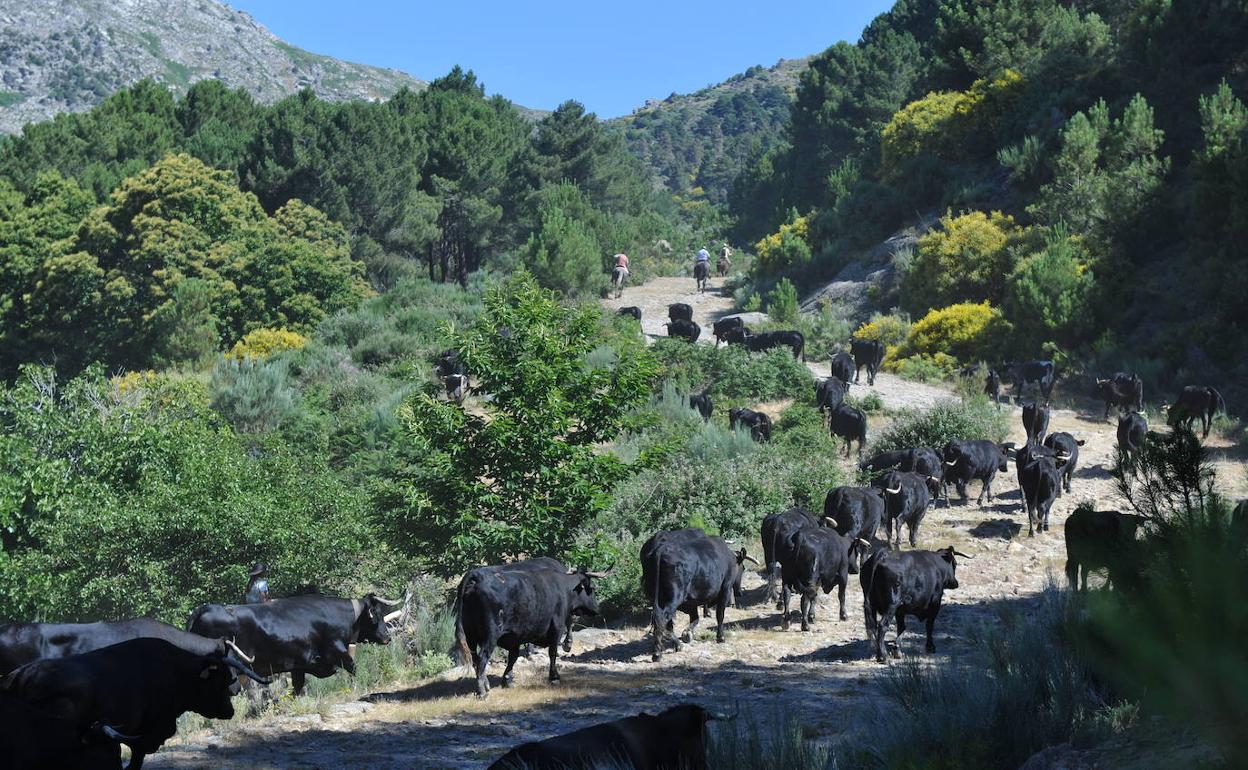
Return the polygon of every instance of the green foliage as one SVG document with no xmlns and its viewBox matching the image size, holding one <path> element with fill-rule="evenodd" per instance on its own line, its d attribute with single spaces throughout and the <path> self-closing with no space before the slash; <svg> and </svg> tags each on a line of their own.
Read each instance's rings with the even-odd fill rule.
<svg viewBox="0 0 1248 770">
<path fill-rule="evenodd" d="M 1069 348 L 1087 337 L 1089 321 L 1094 317 L 1091 301 L 1095 277 L 1089 269 L 1090 257 L 1080 241 L 1059 228 L 1048 234 L 1042 251 L 1022 259 L 1009 277 L 1001 311 L 1012 321 L 1014 338 L 1022 349 L 1032 351 Z"/>
<path fill-rule="evenodd" d="M 269 579 L 279 594 L 312 584 L 328 591 L 362 591 L 369 585 L 384 586 L 395 564 L 370 528 L 364 496 L 336 478 L 322 459 L 269 441 L 249 446 L 215 418 L 197 384 L 164 378 L 147 378 L 139 388 L 115 389 L 94 370 L 61 386 L 48 369 L 29 369 L 0 399 L 0 510 L 3 550 L 0 560 L 0 613 L 7 617 L 54 620 L 84 620 L 151 615 L 179 625 L 197 603 L 240 597 L 246 583 L 246 565 L 257 560 L 274 565 Z"/>
<path fill-rule="evenodd" d="M 1005 280 L 1013 264 L 1012 248 L 1028 236 L 1027 228 L 1018 228 L 1013 217 L 997 211 L 989 213 L 974 211 L 955 217 L 947 213 L 941 220 L 941 227 L 926 234 L 919 240 L 918 249 L 901 283 L 901 304 L 908 312 L 919 314 L 930 309 L 967 301 L 999 304 L 1004 290 Z"/>
<path fill-rule="evenodd" d="M 249 357 L 239 359 L 229 358 L 221 360 L 213 371 L 211 387 L 213 408 L 232 424 L 239 433 L 264 433 L 279 427 L 297 412 L 296 394 L 289 384 L 288 363 L 282 359 L 270 361 Z"/>
<path fill-rule="evenodd" d="M 544 201 L 540 209 L 540 223 L 523 250 L 523 259 L 526 266 L 542 285 L 573 296 L 589 296 L 604 284 L 604 259 L 603 250 L 587 223 L 577 217 L 587 215 L 588 203 L 573 183 L 561 183 Z"/>
<path fill-rule="evenodd" d="M 630 410 L 644 402 L 658 366 L 634 336 L 616 337 L 609 343 L 619 351 L 610 364 L 592 365 L 585 357 L 600 345 L 600 313 L 593 307 L 565 307 L 522 271 L 504 283 L 486 291 L 484 315 L 470 328 L 454 336 L 454 345 L 475 381 L 494 398 L 483 406 L 486 415 L 418 393 L 407 400 L 400 413 L 413 459 L 402 475 L 411 488 L 403 502 L 385 514 L 391 526 L 401 532 L 412 553 L 428 560 L 442 574 L 454 574 L 467 565 L 518 556 L 561 553 L 584 522 L 607 505 L 606 489 L 626 472 L 615 458 L 595 451 L 595 445 L 618 435 Z"/>
<path fill-rule="evenodd" d="M 718 404 L 731 405 L 789 398 L 801 398 L 813 391 L 813 378 L 806 366 L 795 360 L 789 348 L 778 348 L 762 353 L 751 354 L 741 346 L 732 345 L 717 348 L 705 345 L 689 345 L 683 341 L 660 339 L 652 348 L 663 368 L 663 377 L 672 381 L 684 392 L 709 392 Z"/>
<path fill-rule="evenodd" d="M 985 439 L 997 442 L 1004 441 L 1009 431 L 1008 418 L 981 395 L 970 399 L 940 401 L 929 410 L 906 412 L 900 415 L 872 443 L 872 452 L 882 452 L 924 446 L 938 449 L 950 440 L 961 439 Z"/>
<path fill-rule="evenodd" d="M 809 234 L 808 219 L 794 214 L 789 222 L 781 225 L 776 232 L 758 241 L 755 245 L 757 257 L 754 267 L 756 273 L 763 276 L 774 275 L 789 268 L 802 266 L 811 260 L 811 250 L 808 240 Z"/>
<path fill-rule="evenodd" d="M 789 323 L 797 319 L 799 311 L 797 290 L 790 280 L 784 278 L 768 293 L 766 307 L 768 315 L 775 321 L 781 323 Z"/>
</svg>

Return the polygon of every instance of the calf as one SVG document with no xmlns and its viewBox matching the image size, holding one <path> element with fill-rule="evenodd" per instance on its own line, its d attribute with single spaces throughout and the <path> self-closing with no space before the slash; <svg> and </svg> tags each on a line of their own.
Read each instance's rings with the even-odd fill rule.
<svg viewBox="0 0 1248 770">
<path fill-rule="evenodd" d="M 728 316 L 714 321 L 712 329 L 717 345 L 733 330 L 744 330 L 744 324 L 743 319 L 739 316 Z"/>
<path fill-rule="evenodd" d="M 745 408 L 738 407 L 729 410 L 729 421 L 730 429 L 735 430 L 739 427 L 748 429 L 753 440 L 757 442 L 766 442 L 770 441 L 773 424 L 770 417 L 764 413 Z"/>
<path fill-rule="evenodd" d="M 711 397 L 707 394 L 693 394 L 688 397 L 688 403 L 690 408 L 696 410 L 705 422 L 709 422 L 713 412 L 713 402 Z"/>
<path fill-rule="evenodd" d="M 677 651 L 681 650 L 681 639 L 674 633 L 674 619 L 677 611 L 689 614 L 690 622 L 681 635 L 690 644 L 699 619 L 697 610 L 704 605 L 715 604 L 717 625 L 716 638 L 720 644 L 724 641 L 723 626 L 724 614 L 729 603 L 739 600 L 745 561 L 759 564 L 742 549 L 735 554 L 721 538 L 707 535 L 699 528 L 656 533 L 643 546 L 640 553 L 643 594 L 652 601 L 653 661 L 661 660 L 664 639 L 671 639 Z"/>
<path fill-rule="evenodd" d="M 682 320 L 692 322 L 693 318 L 693 311 L 692 306 L 686 303 L 671 303 L 668 309 L 669 320 L 674 322 Z"/>
<path fill-rule="evenodd" d="M 691 321 L 682 319 L 678 319 L 665 324 L 668 336 L 686 339 L 688 342 L 693 343 L 697 341 L 701 333 L 701 329 L 699 325 Z"/>
<path fill-rule="evenodd" d="M 1104 419 L 1108 419 L 1111 406 L 1116 406 L 1122 410 L 1128 410 L 1143 411 L 1143 383 L 1139 375 L 1118 372 L 1108 379 L 1097 378 L 1092 396 L 1105 402 Z"/>
<path fill-rule="evenodd" d="M 1067 557 L 1065 572 L 1072 590 L 1086 591 L 1088 574 L 1095 569 L 1107 568 L 1111 583 L 1124 563 L 1124 555 L 1129 553 L 1135 541 L 1137 529 L 1144 520 L 1141 516 L 1121 513 L 1114 511 L 1096 511 L 1088 503 L 1078 507 L 1066 520 L 1064 529 Z"/>
<path fill-rule="evenodd" d="M 1064 461 L 1061 470 L 1064 489 L 1067 493 L 1071 493 L 1071 480 L 1079 458 L 1079 448 L 1085 444 L 1085 440 L 1077 440 L 1069 432 L 1057 432 L 1045 437 L 1044 446 L 1052 450 L 1056 456 Z"/>
<path fill-rule="evenodd" d="M 695 705 L 682 705 L 669 708 L 656 716 L 645 713 L 588 727 L 566 734 L 518 746 L 489 766 L 488 770 L 595 770 L 608 767 L 624 767 L 637 770 L 706 770 L 705 725 L 710 720 L 733 718 L 711 712 Z"/>
<path fill-rule="evenodd" d="M 1013 371 L 1015 379 L 1014 397 L 1016 403 L 1021 403 L 1021 397 L 1026 385 L 1035 384 L 1039 394 L 1043 396 L 1045 407 L 1050 403 L 1052 390 L 1055 383 L 1055 364 L 1049 360 L 1034 360 L 1007 367 Z"/>
<path fill-rule="evenodd" d="M 843 402 L 835 409 L 830 412 L 829 427 L 831 435 L 841 437 L 845 443 L 845 455 L 849 456 L 852 442 L 858 441 L 858 455 L 861 456 L 864 450 L 867 431 L 867 418 L 864 412 Z"/>
<path fill-rule="evenodd" d="M 468 390 L 468 377 L 463 374 L 453 374 L 442 378 L 442 380 L 448 401 L 462 405 Z"/>
<path fill-rule="evenodd" d="M 634 318 L 639 324 L 642 319 L 642 312 L 640 308 L 635 306 L 628 306 L 626 307 L 622 307 L 617 310 L 617 314 L 623 316 L 628 316 Z"/>
<path fill-rule="evenodd" d="M 900 658 L 899 641 L 905 627 L 904 619 L 908 614 L 926 622 L 926 653 L 934 653 L 936 649 L 933 638 L 934 625 L 941 608 L 944 590 L 958 588 L 955 557 L 971 558 L 949 547 L 935 551 L 915 551 L 899 552 L 881 549 L 872 554 L 862 566 L 859 577 L 863 590 L 866 631 L 876 650 L 876 661 L 885 663 L 885 634 L 890 617 L 896 620 L 896 638 L 891 650 L 892 657 Z"/>
<path fill-rule="evenodd" d="M 780 553 L 788 548 L 790 536 L 800 529 L 819 526 L 819 522 L 811 512 L 799 507 L 795 507 L 777 514 L 771 514 L 764 518 L 761 525 L 761 540 L 764 558 L 764 568 L 767 574 L 767 601 L 774 601 L 778 598 L 777 581 L 780 575 L 781 558 Z M 825 502 L 825 516 L 827 506 Z"/>
<path fill-rule="evenodd" d="M 1183 389 L 1174 405 L 1169 407 L 1167 415 L 1167 424 L 1172 427 L 1183 424 L 1190 430 L 1195 419 L 1200 418 L 1202 425 L 1202 438 L 1207 437 L 1214 419 L 1218 413 L 1226 413 L 1226 404 L 1220 393 L 1212 387 L 1202 386 L 1188 386 Z"/>
<path fill-rule="evenodd" d="M 998 372 L 994 369 L 989 369 L 986 376 L 984 389 L 983 391 L 985 395 L 989 396 L 1000 411 L 1000 398 L 1001 378 Z"/>
<path fill-rule="evenodd" d="M 486 697 L 490 688 L 486 672 L 490 658 L 497 646 L 508 651 L 508 658 L 502 681 L 505 688 L 514 681 L 513 670 L 522 644 L 538 644 L 547 648 L 549 656 L 549 682 L 560 682 L 557 664 L 559 642 L 562 638 L 565 651 L 570 650 L 570 622 L 572 617 L 599 614 L 592 580 L 606 574 L 567 569 L 555 559 L 538 558 L 506 564 L 473 569 L 462 578 L 457 590 L 456 639 L 463 661 L 471 660 L 475 670 L 478 697 Z"/>
<path fill-rule="evenodd" d="M 254 659 L 253 668 L 267 675 L 290 672 L 294 693 L 302 694 L 307 673 L 319 678 L 329 677 L 341 668 L 354 676 L 355 668 L 349 645 L 359 642 L 385 645 L 391 641 L 386 619 L 398 613 L 385 610 L 400 603 L 384 600 L 371 593 L 360 599 L 353 599 L 308 595 L 281 598 L 258 604 L 230 605 L 210 604 L 202 605 L 194 611 L 188 623 L 188 630 L 203 636 L 233 639 L 241 649 Z"/>
<path fill-rule="evenodd" d="M 1123 457 L 1129 461 L 1143 448 L 1148 432 L 1148 422 L 1140 413 L 1132 411 L 1119 418 L 1117 433 L 1118 448 Z"/>
<path fill-rule="evenodd" d="M 1022 411 L 1022 420 L 1028 442 L 1042 443 L 1048 427 L 1050 416 L 1050 411 L 1046 405 L 1040 405 L 1034 402 L 1023 406 Z"/>
<path fill-rule="evenodd" d="M 790 628 L 789 602 L 791 592 L 800 593 L 801 631 L 808 631 L 810 622 L 814 620 L 814 610 L 819 588 L 826 594 L 837 588 L 841 620 L 846 620 L 845 593 L 849 573 L 856 570 L 851 552 L 858 549 L 859 541 L 844 537 L 828 527 L 810 527 L 800 529 L 791 534 L 788 547 L 781 562 L 783 588 L 782 592 L 783 630 Z"/>
<path fill-rule="evenodd" d="M 870 472 L 876 472 L 895 468 L 902 471 L 913 472 L 939 480 L 943 478 L 944 466 L 941 457 L 935 450 L 925 447 L 918 447 L 881 453 L 859 464 L 859 469 Z M 938 496 L 939 485 L 932 492 L 933 496 Z"/>
<path fill-rule="evenodd" d="M 231 719 L 234 713 L 231 697 L 240 691 L 234 670 L 265 683 L 269 682 L 228 655 L 202 655 L 184 650 L 160 638 L 138 638 L 70 657 L 35 661 L 12 672 L 0 684 L 0 690 L 22 698 L 32 709 L 72 724 L 80 735 L 108 724 L 112 738 L 128 745 L 132 752 L 129 768 L 139 770 L 146 756 L 158 750 L 177 730 L 177 719 L 188 710 L 211 719 Z"/>
<path fill-rule="evenodd" d="M 1006 454 L 1002 447 L 991 441 L 983 440 L 949 441 L 942 449 L 941 455 L 945 468 L 942 484 L 945 489 L 946 502 L 948 503 L 948 483 L 952 482 L 963 500 L 968 500 L 967 485 L 971 480 L 981 480 L 982 486 L 976 505 L 982 505 L 985 494 L 990 504 L 993 498 L 992 485 L 996 473 L 1008 470 L 1008 462 Z"/>
<path fill-rule="evenodd" d="M 856 370 L 855 384 L 857 384 L 857 373 L 865 368 L 868 376 L 868 384 L 873 386 L 875 378 L 884 359 L 886 350 L 883 342 L 875 340 L 851 338 L 851 353 L 854 359 Z"/>
<path fill-rule="evenodd" d="M 857 375 L 857 369 L 853 356 L 847 352 L 840 352 L 832 356 L 830 363 L 830 372 L 831 376 L 835 377 L 848 384 L 856 381 Z"/>
<path fill-rule="evenodd" d="M 1032 452 L 1025 461 L 1019 464 L 1018 472 L 1024 505 L 1028 515 L 1028 537 L 1034 536 L 1034 530 L 1048 531 L 1050 509 L 1062 489 L 1061 475 L 1059 468 L 1063 461 L 1044 454 Z"/>
<path fill-rule="evenodd" d="M 836 376 L 819 379 L 816 384 L 815 395 L 816 406 L 821 414 L 827 410 L 834 410 L 843 403 L 849 386 Z"/>
<path fill-rule="evenodd" d="M 908 537 L 911 548 L 917 547 L 917 533 L 931 500 L 931 494 L 929 484 L 930 478 L 915 473 L 899 471 L 891 471 L 873 481 L 873 486 L 883 490 L 885 503 L 884 521 L 887 540 L 892 542 L 894 548 L 899 549 L 901 540 L 901 524 L 905 524 L 908 530 Z"/>
</svg>

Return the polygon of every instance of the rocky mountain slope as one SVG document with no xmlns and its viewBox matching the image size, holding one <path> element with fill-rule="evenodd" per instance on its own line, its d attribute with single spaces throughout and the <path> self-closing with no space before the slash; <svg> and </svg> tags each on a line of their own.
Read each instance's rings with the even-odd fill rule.
<svg viewBox="0 0 1248 770">
<path fill-rule="evenodd" d="M 62 112 L 86 110 L 122 86 L 150 77 L 180 92 L 199 79 L 218 78 L 231 87 L 243 87 L 263 102 L 271 102 L 308 87 L 325 99 L 337 100 L 386 98 L 402 87 L 423 88 L 425 82 L 403 72 L 347 62 L 308 52 L 285 43 L 247 14 L 214 0 L 0 0 L 0 132 L 15 133 L 26 123 L 44 120 Z"/>
<path fill-rule="evenodd" d="M 780 139 L 800 75 L 806 68 L 809 58 L 782 60 L 770 68 L 755 66 L 725 81 L 690 94 L 673 94 L 662 100 L 651 100 L 628 116 L 613 119 L 610 123 L 622 131 L 631 150 L 648 164 L 665 187 L 673 192 L 684 193 L 700 188 L 712 200 L 722 202 L 733 179 L 741 168 L 755 143 L 767 145 Z"/>
</svg>

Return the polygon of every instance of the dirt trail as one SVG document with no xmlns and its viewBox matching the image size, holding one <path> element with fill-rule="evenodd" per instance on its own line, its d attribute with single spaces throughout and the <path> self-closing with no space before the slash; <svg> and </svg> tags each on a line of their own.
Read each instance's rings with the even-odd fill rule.
<svg viewBox="0 0 1248 770">
<path fill-rule="evenodd" d="M 517 685 L 507 691 L 496 685 L 502 664 L 490 667 L 495 688 L 485 702 L 475 698 L 473 683 L 461 668 L 410 688 L 376 693 L 359 702 L 328 707 L 323 713 L 245 722 L 239 725 L 183 736 L 146 762 L 151 769 L 232 768 L 480 768 L 519 742 L 543 738 L 597 722 L 688 701 L 727 704 L 737 700 L 747 712 L 800 714 L 812 739 L 829 741 L 847 732 L 864 706 L 880 700 L 881 666 L 871 662 L 862 624 L 860 590 L 854 576 L 847 593 L 848 621 L 836 621 L 835 596 L 822 597 L 812 632 L 780 631 L 779 612 L 766 602 L 760 577 L 746 575 L 743 607 L 727 612 L 728 640 L 723 646 L 713 643 L 713 621 L 703 621 L 697 643 L 652 664 L 644 628 L 578 630 L 572 654 L 561 659 L 562 684 L 547 685 L 543 653 L 517 664 Z M 1026 612 L 1048 580 L 1064 581 L 1062 523 L 1079 503 L 1088 499 L 1100 507 L 1121 506 L 1109 470 L 1116 440 L 1114 422 L 1100 420 L 1099 406 L 1093 415 L 1060 408 L 1052 414 L 1051 431 L 1067 430 L 1084 441 L 1072 492 L 1055 503 L 1049 533 L 1029 539 L 1013 470 L 998 476 L 994 503 L 976 507 L 977 484 L 971 487 L 972 500 L 931 508 L 920 532 L 920 547 L 933 548 L 952 544 L 975 558 L 959 563 L 960 588 L 947 593 L 936 636 L 936 662 L 955 662 L 972 651 L 971 641 L 995 621 L 994 608 L 1010 604 Z M 664 278 L 627 290 L 621 300 L 606 301 L 608 307 L 641 306 L 645 331 L 661 336 L 668 302 L 690 302 L 700 325 L 731 309 L 731 300 L 716 293 L 691 294 L 692 279 Z M 874 387 L 854 386 L 856 396 L 875 389 L 889 408 L 925 407 L 953 395 L 944 389 L 880 374 Z M 1244 464 L 1231 447 L 1211 438 L 1224 492 L 1239 495 L 1245 488 Z M 922 630 L 903 639 L 903 654 L 922 652 Z M 1019 408 L 1002 406 L 1011 411 L 1012 440 L 1023 440 Z M 826 361 L 808 364 L 816 375 L 827 376 Z"/>
<path fill-rule="evenodd" d="M 665 324 L 668 319 L 668 305 L 675 303 L 688 303 L 693 309 L 693 320 L 703 328 L 700 342 L 711 341 L 710 328 L 714 320 L 721 316 L 735 312 L 733 298 L 724 289 L 724 279 L 710 278 L 706 292 L 698 293 L 693 277 L 660 277 L 640 286 L 626 287 L 620 299 L 608 299 L 603 301 L 604 306 L 614 310 L 625 306 L 636 306 L 642 311 L 642 331 L 650 337 L 666 336 Z"/>
</svg>

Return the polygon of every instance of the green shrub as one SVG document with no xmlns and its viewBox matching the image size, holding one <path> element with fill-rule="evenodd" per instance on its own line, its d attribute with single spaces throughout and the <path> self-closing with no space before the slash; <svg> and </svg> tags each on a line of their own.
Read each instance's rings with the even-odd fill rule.
<svg viewBox="0 0 1248 770">
<path fill-rule="evenodd" d="M 965 401 L 951 400 L 942 401 L 925 411 L 908 410 L 897 417 L 891 425 L 878 436 L 872 446 L 872 451 L 881 452 L 916 447 L 930 447 L 938 449 L 950 440 L 961 439 L 985 439 L 1001 443 L 1008 434 L 1009 424 L 1007 416 L 996 409 L 986 397 L 979 396 Z"/>
<path fill-rule="evenodd" d="M 220 413 L 241 433 L 264 433 L 278 428 L 298 412 L 297 394 L 290 385 L 288 362 L 282 359 L 268 360 L 253 358 L 222 359 L 213 371 L 211 387 L 213 408 Z"/>
<path fill-rule="evenodd" d="M 895 367 L 898 361 L 916 356 L 935 357 L 941 355 L 965 362 L 994 358 L 1001 347 L 1008 330 L 999 313 L 986 302 L 978 303 L 961 303 L 930 311 L 910 328 L 906 340 L 886 357 L 885 365 Z"/>
<path fill-rule="evenodd" d="M 745 713 L 732 720 L 714 722 L 709 728 L 706 748 L 707 766 L 723 770 L 826 770 L 830 753 L 827 748 L 809 741 L 799 716 L 800 711 L 777 711 L 773 714 Z"/>
<path fill-rule="evenodd" d="M 890 362 L 888 369 L 904 379 L 921 382 L 940 382 L 950 377 L 957 368 L 958 364 L 957 360 L 943 353 L 932 355 L 920 354 L 896 360 Z"/>
<path fill-rule="evenodd" d="M 717 411 L 726 411 L 728 406 L 741 403 L 751 404 L 784 398 L 800 398 L 813 391 L 813 377 L 805 365 L 794 359 L 789 348 L 778 348 L 759 354 L 751 354 L 742 346 L 731 345 L 717 348 L 709 345 L 689 345 L 683 341 L 659 339 L 652 348 L 663 367 L 663 377 L 671 380 L 684 392 L 708 391 L 715 398 Z"/>
<path fill-rule="evenodd" d="M 923 235 L 908 270 L 901 278 L 900 297 L 902 307 L 915 315 L 931 309 L 966 302 L 976 303 L 986 301 L 999 305 L 1014 258 L 1012 248 L 1028 237 L 1028 230 L 1017 226 L 1012 216 L 997 212 L 972 211 L 955 217 L 947 213 L 941 220 L 941 228 Z"/>
<path fill-rule="evenodd" d="M 799 302 L 796 288 L 788 278 L 784 278 L 768 293 L 766 306 L 766 310 L 771 319 L 780 323 L 790 323 L 797 319 L 799 311 Z"/>
</svg>

